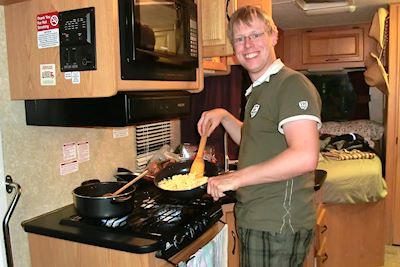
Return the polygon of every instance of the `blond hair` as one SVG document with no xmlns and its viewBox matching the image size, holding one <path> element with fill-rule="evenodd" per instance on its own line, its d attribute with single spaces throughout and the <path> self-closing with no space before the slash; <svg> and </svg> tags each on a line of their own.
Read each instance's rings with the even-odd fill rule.
<svg viewBox="0 0 400 267">
<path fill-rule="evenodd" d="M 278 32 L 277 28 L 271 17 L 264 12 L 260 8 L 253 6 L 244 6 L 235 11 L 232 15 L 229 22 L 228 29 L 228 37 L 232 45 L 234 40 L 233 31 L 233 26 L 240 23 L 243 23 L 249 26 L 252 21 L 257 18 L 264 22 L 265 26 L 265 30 L 269 35 L 274 32 Z"/>
</svg>

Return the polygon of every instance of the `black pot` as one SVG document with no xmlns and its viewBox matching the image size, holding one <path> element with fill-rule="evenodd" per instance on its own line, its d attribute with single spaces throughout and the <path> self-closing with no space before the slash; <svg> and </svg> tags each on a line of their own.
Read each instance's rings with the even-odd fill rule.
<svg viewBox="0 0 400 267">
<path fill-rule="evenodd" d="M 192 199 L 200 197 L 206 193 L 207 184 L 202 185 L 193 189 L 187 190 L 179 190 L 181 191 L 173 190 L 166 190 L 159 187 L 158 184 L 160 181 L 166 178 L 171 177 L 178 174 L 186 174 L 190 172 L 190 168 L 194 160 L 189 160 L 191 161 L 186 161 L 172 164 L 161 170 L 156 176 L 154 180 L 155 185 L 167 195 L 168 197 L 182 199 Z M 216 164 L 206 161 L 205 162 L 205 167 L 204 176 L 209 177 L 218 175 L 218 168 Z"/>
<path fill-rule="evenodd" d="M 126 182 L 96 182 L 92 183 L 88 183 L 74 189 L 73 192 L 73 199 L 74 205 L 79 215 L 83 217 L 94 218 L 98 219 L 103 218 L 111 218 L 122 217 L 132 212 L 134 206 L 133 195 L 136 188 L 133 186 L 128 187 L 124 192 L 115 196 L 104 196 L 105 194 L 114 192 L 126 184 Z"/>
</svg>

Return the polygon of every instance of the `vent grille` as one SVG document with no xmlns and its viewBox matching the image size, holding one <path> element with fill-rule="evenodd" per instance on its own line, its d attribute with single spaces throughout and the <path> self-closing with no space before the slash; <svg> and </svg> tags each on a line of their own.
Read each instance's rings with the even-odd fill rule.
<svg viewBox="0 0 400 267">
<path fill-rule="evenodd" d="M 158 149 L 159 150 L 165 144 L 171 145 L 172 135 L 172 121 L 165 121 L 161 122 L 140 125 L 136 126 L 136 156 L 136 165 L 138 171 L 143 171 L 146 167 L 148 162 Z"/>
</svg>

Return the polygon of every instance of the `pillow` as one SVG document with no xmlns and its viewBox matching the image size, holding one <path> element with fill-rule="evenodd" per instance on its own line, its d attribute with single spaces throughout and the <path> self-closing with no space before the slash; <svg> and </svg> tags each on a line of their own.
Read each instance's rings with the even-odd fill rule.
<svg viewBox="0 0 400 267">
<path fill-rule="evenodd" d="M 360 135 L 369 143 L 371 147 L 374 147 L 374 143 L 373 140 L 377 141 L 381 139 L 383 135 L 384 131 L 383 125 L 377 122 L 370 120 L 352 120 L 354 121 L 337 122 L 331 121 L 323 122 L 320 131 L 321 134 L 340 135 L 352 133 L 356 133 Z"/>
</svg>

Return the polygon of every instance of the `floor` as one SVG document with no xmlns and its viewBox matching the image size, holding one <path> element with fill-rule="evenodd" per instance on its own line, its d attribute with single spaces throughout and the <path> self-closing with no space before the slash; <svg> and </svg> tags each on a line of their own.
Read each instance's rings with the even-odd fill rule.
<svg viewBox="0 0 400 267">
<path fill-rule="evenodd" d="M 385 249 L 385 265 L 382 267 L 400 267 L 400 246 L 386 246 Z"/>
</svg>

